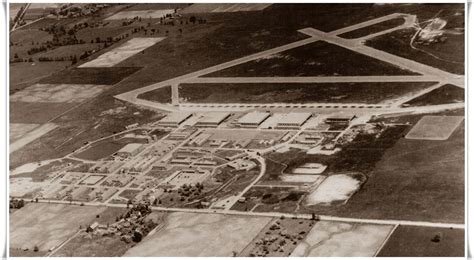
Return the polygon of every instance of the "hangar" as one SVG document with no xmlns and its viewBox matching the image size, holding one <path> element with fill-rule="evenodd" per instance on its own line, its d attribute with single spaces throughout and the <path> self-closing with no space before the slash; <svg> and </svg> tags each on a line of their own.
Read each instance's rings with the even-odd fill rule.
<svg viewBox="0 0 474 260">
<path fill-rule="evenodd" d="M 211 112 L 205 114 L 201 117 L 195 125 L 197 127 L 216 127 L 224 121 L 230 116 L 230 113 L 224 112 Z"/>
<path fill-rule="evenodd" d="M 143 144 L 139 143 L 131 143 L 126 145 L 118 151 L 117 150 L 117 155 L 123 157 L 128 157 L 137 155 L 142 149 L 143 148 Z"/>
<path fill-rule="evenodd" d="M 159 126 L 170 127 L 177 127 L 186 120 L 192 116 L 192 113 L 180 112 L 175 112 L 177 113 L 172 113 L 168 115 L 162 119 L 157 123 Z"/>
<path fill-rule="evenodd" d="M 292 113 L 285 114 L 278 122 L 275 128 L 280 129 L 297 129 L 301 127 L 312 115 L 311 113 L 307 112 L 290 112 Z"/>
<path fill-rule="evenodd" d="M 239 119 L 237 123 L 240 127 L 247 128 L 255 128 L 257 127 L 269 117 L 270 117 L 270 113 L 266 112 L 258 112 L 254 112 L 248 113 L 243 116 Z"/>
</svg>

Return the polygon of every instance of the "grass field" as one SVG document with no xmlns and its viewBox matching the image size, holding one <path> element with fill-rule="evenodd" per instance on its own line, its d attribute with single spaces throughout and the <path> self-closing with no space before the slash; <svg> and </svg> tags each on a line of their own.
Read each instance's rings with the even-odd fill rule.
<svg viewBox="0 0 474 260">
<path fill-rule="evenodd" d="M 374 256 L 392 230 L 393 226 L 385 225 L 361 224 L 338 222 L 321 221 L 316 223 L 305 239 L 296 247 L 291 256 L 296 257 L 370 257 Z"/>
<path fill-rule="evenodd" d="M 413 60 L 425 64 L 456 74 L 464 74 L 464 35 L 447 35 L 448 39 L 442 43 L 434 43 L 428 46 L 415 46 L 424 51 L 417 50 L 410 47 L 410 40 L 417 30 L 413 29 L 405 29 L 376 37 L 367 41 L 366 44 L 371 47 L 385 51 L 392 54 Z M 435 58 L 437 55 L 439 58 Z"/>
<path fill-rule="evenodd" d="M 9 139 L 10 143 L 20 138 L 26 134 L 28 132 L 39 126 L 39 124 L 18 124 L 12 123 L 11 125 L 10 123 L 9 134 Z"/>
<path fill-rule="evenodd" d="M 205 77 L 266 77 L 279 76 L 283 77 L 294 76 L 357 76 L 380 75 L 416 75 L 417 73 L 402 69 L 392 65 L 352 51 L 323 41 L 319 41 L 299 47 L 242 64 L 205 75 Z"/>
<path fill-rule="evenodd" d="M 159 257 L 162 256 L 185 256 L 189 257 L 220 256 L 231 256 L 238 254 L 259 232 L 271 219 L 266 217 L 241 217 L 216 214 L 173 213 L 172 213 L 170 213 L 165 221 L 166 225 L 155 233 L 145 238 L 141 243 L 127 251 L 124 256 L 130 257 L 149 256 Z"/>
<path fill-rule="evenodd" d="M 358 192 L 353 195 L 346 205 L 337 209 L 316 208 L 322 214 L 332 214 L 349 217 L 356 217 L 380 219 L 396 219 L 441 222 L 464 223 L 464 125 L 460 125 L 448 140 L 438 141 L 401 139 L 392 147 L 386 150 L 373 169 L 369 172 L 367 181 Z M 372 210 L 377 207 L 377 211 Z"/>
<path fill-rule="evenodd" d="M 144 143 L 147 141 L 143 139 L 125 138 L 117 139 L 115 140 L 111 138 L 107 138 L 107 139 L 97 142 L 91 145 L 91 147 L 86 150 L 76 154 L 75 153 L 75 157 L 90 160 L 97 160 L 105 158 L 113 154 L 119 150 L 127 144 L 132 143 Z"/>
<path fill-rule="evenodd" d="M 404 24 L 405 20 L 404 18 L 396 18 L 394 19 L 393 19 L 382 22 L 375 24 L 362 28 L 349 32 L 339 35 L 339 37 L 351 39 L 354 39 L 366 36 L 375 33 L 390 29 L 401 25 Z"/>
<path fill-rule="evenodd" d="M 411 100 L 403 104 L 413 106 L 419 106 L 434 105 L 454 103 L 459 103 L 464 102 L 465 98 L 465 89 L 450 84 L 446 84 L 428 93 Z"/>
<path fill-rule="evenodd" d="M 57 116 L 71 109 L 73 105 L 69 103 L 62 102 L 58 103 L 43 103 L 21 102 L 10 102 L 10 123 L 31 123 L 40 124 L 45 123 Z"/>
<path fill-rule="evenodd" d="M 244 83 L 240 84 L 225 83 L 221 84 L 216 83 L 202 84 L 197 83 L 193 84 L 180 84 L 179 94 L 181 101 L 193 103 L 362 103 L 373 104 L 385 102 L 412 93 L 419 91 L 434 84 L 434 82 L 405 82 L 401 83 L 391 82 L 386 83 L 343 83 L 297 84 L 248 84 Z M 155 90 L 141 95 L 155 96 Z"/>
<path fill-rule="evenodd" d="M 153 101 L 161 103 L 171 103 L 171 86 L 166 86 L 161 88 L 160 88 L 147 92 L 138 95 L 137 98 Z"/>
<path fill-rule="evenodd" d="M 31 63 L 27 62 L 15 63 L 10 64 L 10 85 L 9 89 L 10 95 L 33 84 L 40 80 L 42 78 L 50 75 L 64 69 L 71 64 L 65 60 L 64 62 L 41 62 Z"/>
<path fill-rule="evenodd" d="M 418 122 L 405 137 L 406 139 L 425 140 L 444 140 L 448 139 L 455 130 L 464 120 L 464 116 L 425 116 L 418 121 Z"/>
<path fill-rule="evenodd" d="M 377 256 L 380 257 L 465 257 L 465 252 L 464 250 L 465 242 L 464 236 L 465 230 L 459 229 L 435 228 L 429 227 L 399 226 L 394 232 Z M 433 241 L 436 235 L 439 235 L 439 242 Z"/>
<path fill-rule="evenodd" d="M 46 251 L 60 244 L 78 231 L 80 225 L 84 226 L 92 223 L 95 219 L 96 215 L 106 210 L 106 207 L 98 207 L 76 206 L 57 204 L 31 203 L 12 214 L 10 218 L 10 248 L 29 248 L 31 251 L 35 245 L 39 247 L 40 251 Z"/>
<path fill-rule="evenodd" d="M 106 85 L 112 85 L 117 83 L 123 79 L 140 70 L 140 68 L 128 67 L 112 67 L 110 68 L 78 68 L 65 70 L 61 71 L 41 80 L 40 83 L 47 84 L 83 84 Z"/>
<path fill-rule="evenodd" d="M 104 85 L 66 84 L 35 84 L 10 96 L 10 102 L 54 103 L 59 103 L 63 102 L 70 103 L 79 103 L 96 96 L 100 93 L 106 90 L 108 86 Z"/>
</svg>

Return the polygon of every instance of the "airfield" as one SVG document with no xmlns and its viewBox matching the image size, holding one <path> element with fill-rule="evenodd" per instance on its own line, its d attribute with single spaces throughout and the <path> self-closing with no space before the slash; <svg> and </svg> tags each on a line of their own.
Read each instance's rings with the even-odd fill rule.
<svg viewBox="0 0 474 260">
<path fill-rule="evenodd" d="M 395 32 L 412 29 L 423 35 L 428 33 L 426 24 L 435 22 L 408 12 L 387 11 L 384 15 L 361 19 L 336 28 L 318 29 L 316 25 L 292 28 L 292 41 L 225 59 L 218 58 L 199 67 L 189 63 L 176 73 L 162 63 L 153 79 L 147 78 L 153 71 L 147 62 L 164 57 L 176 59 L 161 52 L 183 37 L 192 37 L 209 26 L 204 20 L 241 14 L 269 16 L 279 5 L 226 4 L 216 5 L 195 4 L 182 8 L 125 6 L 104 7 L 101 23 L 104 28 L 129 28 L 126 22 L 147 25 L 147 31 L 140 30 L 135 37 L 124 36 L 111 46 L 100 50 L 69 68 L 46 76 L 33 84 L 22 82 L 11 96 L 10 161 L 10 197 L 27 201 L 27 206 L 12 212 L 10 226 L 11 238 L 10 255 L 27 256 L 321 256 L 462 256 L 464 251 L 464 97 L 457 94 L 464 91 L 464 74 L 446 71 L 435 63 L 421 62 L 372 47 L 367 44 Z M 419 235 L 418 250 L 406 250 L 401 242 L 410 231 Z M 187 25 L 197 30 L 186 36 Z M 187 22 L 191 15 L 200 22 Z M 262 34 L 273 38 L 275 31 Z M 458 21 L 459 17 L 453 15 L 446 18 Z M 72 215 L 82 215 L 80 223 Z"/>
</svg>

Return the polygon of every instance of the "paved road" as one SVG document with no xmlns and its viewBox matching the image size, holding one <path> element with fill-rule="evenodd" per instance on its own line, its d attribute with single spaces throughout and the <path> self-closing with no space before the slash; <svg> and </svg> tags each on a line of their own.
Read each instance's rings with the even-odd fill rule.
<svg viewBox="0 0 474 260">
<path fill-rule="evenodd" d="M 464 87 L 464 76 L 454 74 L 420 63 L 375 49 L 359 43 L 332 35 L 313 28 L 305 28 L 298 31 L 300 32 L 316 38 L 323 39 L 328 42 L 342 47 L 347 48 L 365 55 L 385 62 L 393 64 L 402 68 L 406 68 L 412 71 L 431 76 L 438 77 L 440 81 L 445 81 L 460 87 Z"/>
<path fill-rule="evenodd" d="M 221 107 L 218 108 L 210 106 L 189 105 L 177 106 L 179 102 L 178 91 L 178 85 L 183 82 L 194 83 L 274 83 L 306 82 L 306 83 L 329 82 L 378 82 L 441 81 L 464 87 L 464 76 L 453 74 L 410 60 L 368 47 L 362 44 L 360 39 L 351 40 L 338 37 L 338 35 L 392 19 L 400 17 L 405 18 L 404 27 L 411 26 L 416 22 L 416 16 L 407 14 L 394 13 L 340 29 L 327 33 L 311 28 L 305 28 L 298 31 L 312 37 L 306 39 L 250 55 L 178 77 L 161 82 L 115 96 L 118 99 L 149 108 L 167 111 L 190 110 L 194 109 L 207 111 L 212 110 L 242 111 L 257 107 L 259 105 L 247 106 L 249 108 L 235 107 L 228 109 Z M 342 77 L 269 77 L 267 78 L 259 77 L 245 78 L 247 77 L 225 78 L 198 78 L 201 76 L 260 58 L 283 51 L 315 42 L 321 40 L 323 40 L 352 50 L 360 53 L 422 74 L 421 76 L 370 76 Z M 172 104 L 163 104 L 136 98 L 139 94 L 163 87 L 172 85 Z M 375 35 L 379 35 L 383 32 L 379 32 Z M 372 34 L 365 37 L 370 37 L 375 34 Z M 351 104 L 339 104 L 342 105 L 353 105 Z"/>
<path fill-rule="evenodd" d="M 399 225 L 413 226 L 436 227 L 443 228 L 464 229 L 466 225 L 457 223 L 430 222 L 424 221 L 392 220 L 369 219 L 359 218 L 338 217 L 322 215 L 317 215 L 320 220 L 331 221 L 346 222 L 372 224 Z M 151 209 L 156 211 L 175 212 L 200 213 L 244 216 L 267 217 L 279 217 L 283 216 L 287 218 L 311 219 L 311 214 L 297 214 L 273 212 L 256 212 L 228 210 L 206 209 L 175 208 L 168 208 L 151 206 Z M 102 206 L 126 208 L 128 206 L 124 204 L 103 204 L 91 202 L 83 202 L 84 205 L 89 206 Z M 39 202 L 44 203 L 70 204 L 70 201 L 60 201 L 44 200 L 40 199 Z M 74 202 L 71 204 L 76 205 L 81 204 L 78 202 Z"/>
<path fill-rule="evenodd" d="M 207 77 L 191 78 L 183 81 L 182 83 L 318 83 L 351 82 L 363 82 L 361 83 L 371 82 L 437 82 L 440 77 L 432 75 L 408 76 L 383 76 L 322 76 L 290 77 Z"/>
</svg>

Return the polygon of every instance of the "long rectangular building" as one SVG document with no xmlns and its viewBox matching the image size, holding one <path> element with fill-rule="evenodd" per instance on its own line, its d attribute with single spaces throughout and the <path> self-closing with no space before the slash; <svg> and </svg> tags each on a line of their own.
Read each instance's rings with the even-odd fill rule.
<svg viewBox="0 0 474 260">
<path fill-rule="evenodd" d="M 292 113 L 285 114 L 278 122 L 275 128 L 280 129 L 297 129 L 301 127 L 312 115 L 311 113 L 307 112 L 290 112 Z"/>
<path fill-rule="evenodd" d="M 270 117 L 270 113 L 266 112 L 252 112 L 246 114 L 238 120 L 237 124 L 241 127 L 248 128 L 256 128 L 269 117 Z"/>
<path fill-rule="evenodd" d="M 224 112 L 210 112 L 205 114 L 199 119 L 195 125 L 197 127 L 216 127 L 226 120 L 230 115 L 230 113 Z"/>
<path fill-rule="evenodd" d="M 157 123 L 157 125 L 167 127 L 177 127 L 185 121 L 192 116 L 192 113 L 182 112 L 176 112 L 168 115 L 162 119 Z"/>
</svg>

